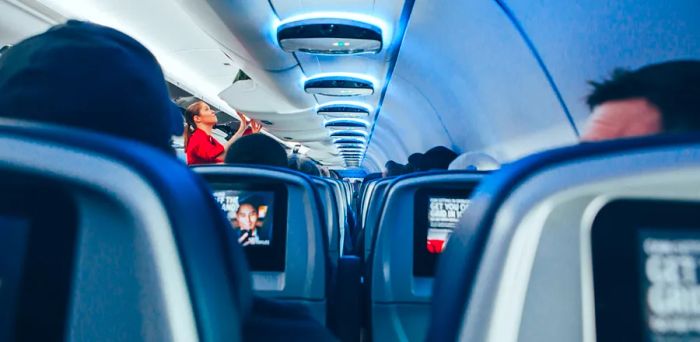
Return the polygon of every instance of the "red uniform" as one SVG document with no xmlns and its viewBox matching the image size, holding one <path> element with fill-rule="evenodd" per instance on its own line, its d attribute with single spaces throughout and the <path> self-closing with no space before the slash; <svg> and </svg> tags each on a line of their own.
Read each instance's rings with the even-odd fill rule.
<svg viewBox="0 0 700 342">
<path fill-rule="evenodd" d="M 222 163 L 223 161 L 223 156 L 217 157 L 224 152 L 224 146 L 200 129 L 196 129 L 189 139 L 186 150 L 187 161 L 188 165 Z"/>
</svg>

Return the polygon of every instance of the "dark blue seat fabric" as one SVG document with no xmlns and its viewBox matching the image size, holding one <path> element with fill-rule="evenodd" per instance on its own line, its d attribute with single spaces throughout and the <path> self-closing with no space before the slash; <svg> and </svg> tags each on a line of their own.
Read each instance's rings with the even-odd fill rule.
<svg viewBox="0 0 700 342">
<path fill-rule="evenodd" d="M 237 321 L 246 316 L 250 310 L 252 294 L 248 270 L 241 250 L 226 234 L 227 223 L 211 196 L 205 183 L 176 159 L 154 148 L 136 142 L 72 128 L 0 119 L 0 135 L 30 140 L 39 144 L 83 151 L 89 151 L 128 166 L 146 180 L 155 191 L 162 202 L 173 230 L 189 290 L 193 300 L 193 308 L 199 335 L 204 340 L 214 340 L 227 339 L 240 333 L 231 320 Z M 90 167 L 88 165 L 71 165 L 76 168 Z"/>
<path fill-rule="evenodd" d="M 226 340 L 235 341 L 241 337 L 257 340 L 265 339 L 334 340 L 333 336 L 298 305 L 287 305 L 255 298 L 252 291 L 250 275 L 243 252 L 230 228 L 230 224 L 214 199 L 206 182 L 174 157 L 154 148 L 136 142 L 78 129 L 13 120 L 0 119 L 0 136 L 27 140 L 57 149 L 67 149 L 90 152 L 126 166 L 144 179 L 154 190 L 165 210 L 175 239 L 190 295 L 198 335 L 201 340 L 216 341 Z M 77 168 L 89 168 L 91 165 L 68 165 Z"/>
<path fill-rule="evenodd" d="M 513 190 L 540 171 L 553 166 L 571 163 L 590 157 L 604 158 L 606 156 L 652 150 L 656 148 L 672 147 L 680 149 L 700 142 L 700 135 L 666 135 L 660 136 L 625 139 L 596 143 L 586 143 L 539 153 L 507 165 L 484 180 L 475 191 L 470 209 L 462 218 L 451 238 L 448 246 L 439 261 L 433 295 L 433 305 L 428 336 L 429 340 L 442 341 L 450 341 L 457 340 L 463 319 L 463 315 L 470 302 L 470 297 L 486 243 L 491 238 L 490 233 L 496 215 L 506 199 Z"/>
</svg>

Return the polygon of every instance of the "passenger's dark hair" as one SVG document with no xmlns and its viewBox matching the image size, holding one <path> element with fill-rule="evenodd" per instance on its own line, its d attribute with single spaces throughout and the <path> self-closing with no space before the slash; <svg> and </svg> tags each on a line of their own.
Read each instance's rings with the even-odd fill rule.
<svg viewBox="0 0 700 342">
<path fill-rule="evenodd" d="M 274 166 L 281 167 L 287 167 L 287 155 L 282 145 L 273 139 L 261 133 L 257 133 L 239 138 L 230 148 L 225 158 L 225 163 L 253 164 Z"/>
<path fill-rule="evenodd" d="M 421 153 L 412 153 L 408 158 L 408 162 L 407 166 L 410 170 L 411 171 L 419 171 L 421 168 L 421 163 L 423 158 L 423 154 Z"/>
<path fill-rule="evenodd" d="M 388 177 L 397 176 L 407 173 L 406 171 L 406 167 L 403 165 L 396 162 L 392 160 L 389 161 L 385 163 L 386 174 Z"/>
<path fill-rule="evenodd" d="M 673 61 L 650 65 L 633 71 L 618 69 L 613 72 L 610 79 L 599 82 L 588 82 L 593 86 L 593 90 L 587 99 L 587 103 L 591 109 L 605 102 L 610 101 L 638 98 L 644 98 L 660 110 L 662 118 L 664 132 L 672 132 L 695 131 L 700 130 L 700 61 L 687 61 Z"/>
<path fill-rule="evenodd" d="M 132 37 L 114 29 L 86 22 L 70 20 L 65 23 L 54 26 L 45 32 L 19 42 L 0 56 L 0 116 L 10 118 L 74 127 L 133 140 L 150 145 L 168 153 L 172 153 L 171 137 L 182 133 L 183 124 L 181 111 L 170 99 L 162 69 L 151 52 Z"/>
<path fill-rule="evenodd" d="M 289 168 L 303 173 L 308 175 L 315 176 L 321 176 L 321 172 L 314 162 L 307 158 L 297 153 L 295 153 L 290 156 L 288 163 Z"/>
<path fill-rule="evenodd" d="M 423 156 L 421 162 L 421 166 L 420 171 L 426 171 L 436 169 L 446 170 L 449 168 L 449 164 L 455 159 L 457 158 L 458 154 L 446 147 L 442 146 L 436 146 L 427 151 Z"/>
<path fill-rule="evenodd" d="M 184 141 L 184 147 L 186 151 L 190 136 L 196 131 L 196 125 L 194 121 L 194 116 L 199 114 L 200 111 L 205 102 L 201 101 L 197 101 L 189 105 L 186 109 L 184 114 L 185 118 Z"/>
</svg>

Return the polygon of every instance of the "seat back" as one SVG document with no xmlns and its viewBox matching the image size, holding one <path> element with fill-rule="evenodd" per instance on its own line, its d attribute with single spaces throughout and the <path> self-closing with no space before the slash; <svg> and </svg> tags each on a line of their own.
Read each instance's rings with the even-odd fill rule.
<svg viewBox="0 0 700 342">
<path fill-rule="evenodd" d="M 700 208 L 700 139 L 696 137 L 666 136 L 581 145 L 547 152 L 532 156 L 508 166 L 486 181 L 475 192 L 472 209 L 463 217 L 441 262 L 435 292 L 430 334 L 435 340 L 530 341 L 657 340 L 671 337 L 682 339 L 696 333 L 693 327 L 681 334 L 678 329 L 694 319 L 686 311 L 673 309 L 674 300 L 650 289 L 661 279 L 652 275 L 660 270 L 658 260 L 664 260 L 670 281 L 667 285 L 679 284 L 679 269 L 667 260 L 691 260 L 690 265 L 697 264 L 698 252 L 694 247 L 700 239 L 700 221 L 694 213 Z M 681 240 L 689 247 L 680 248 Z"/>
<path fill-rule="evenodd" d="M 103 340 L 107 339 L 136 340 L 144 339 L 185 341 L 202 340 L 240 340 L 240 322 L 250 308 L 250 283 L 240 248 L 229 244 L 224 228 L 225 221 L 202 181 L 174 157 L 139 143 L 76 129 L 0 119 L 0 190 L 3 194 L 0 206 L 0 253 L 2 273 L 0 340 Z"/>
<path fill-rule="evenodd" d="M 370 200 L 376 186 L 382 178 L 377 178 L 379 179 L 374 179 L 369 181 L 362 193 L 360 209 L 360 214 L 359 212 L 360 217 L 359 224 L 360 222 L 360 227 L 364 227 L 366 225 L 367 217 L 368 209 L 369 211 Z"/>
<path fill-rule="evenodd" d="M 319 193 L 322 205 L 321 210 L 321 214 L 325 220 L 325 224 L 327 232 L 328 250 L 329 260 L 333 268 L 337 267 L 338 258 L 340 257 L 342 248 L 342 243 L 344 236 L 344 232 L 342 231 L 339 219 L 339 207 L 333 183 L 319 177 L 312 177 L 316 189 Z"/>
<path fill-rule="evenodd" d="M 349 226 L 348 219 L 349 211 L 348 213 L 349 205 L 345 190 L 345 183 L 339 180 L 333 179 L 325 179 L 332 184 L 338 207 L 338 225 L 340 229 L 340 256 L 344 255 L 353 248 L 352 241 L 352 233 Z"/>
<path fill-rule="evenodd" d="M 395 340 L 425 340 L 428 327 L 434 268 L 437 257 L 462 212 L 468 208 L 470 193 L 484 175 L 466 171 L 452 172 L 445 171 L 407 175 L 396 179 L 389 187 L 379 219 L 370 259 L 371 267 L 367 276 L 370 280 L 371 320 L 371 330 L 374 341 Z"/>
<path fill-rule="evenodd" d="M 363 240 L 357 244 L 363 246 L 363 260 L 368 260 L 373 245 L 372 243 L 376 229 L 387 191 L 394 178 L 385 178 L 376 182 L 376 184 L 371 194 L 368 202 L 366 223 L 362 228 L 360 239 Z"/>
<path fill-rule="evenodd" d="M 329 272 L 328 242 L 325 221 L 321 216 L 321 205 L 313 181 L 307 176 L 292 170 L 254 165 L 210 165 L 193 167 L 193 170 L 205 178 L 212 188 L 214 195 L 219 201 L 231 220 L 230 228 L 243 238 L 245 217 L 239 218 L 238 208 L 250 201 L 253 207 L 258 208 L 257 233 L 257 240 L 244 248 L 252 272 L 253 288 L 258 295 L 305 305 L 320 322 L 326 322 L 327 282 Z"/>
</svg>

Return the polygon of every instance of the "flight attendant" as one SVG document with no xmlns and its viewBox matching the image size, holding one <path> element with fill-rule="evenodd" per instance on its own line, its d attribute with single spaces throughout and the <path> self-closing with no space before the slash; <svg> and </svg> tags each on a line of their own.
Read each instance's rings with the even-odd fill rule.
<svg viewBox="0 0 700 342">
<path fill-rule="evenodd" d="M 186 121 L 185 138 L 185 151 L 188 165 L 223 163 L 226 152 L 229 148 L 238 138 L 242 136 L 251 123 L 245 116 L 241 115 L 241 123 L 236 133 L 228 140 L 223 145 L 214 139 L 211 134 L 214 127 L 217 123 L 217 118 L 215 112 L 209 105 L 202 101 L 199 101 L 192 104 L 186 109 L 185 116 Z"/>
</svg>

